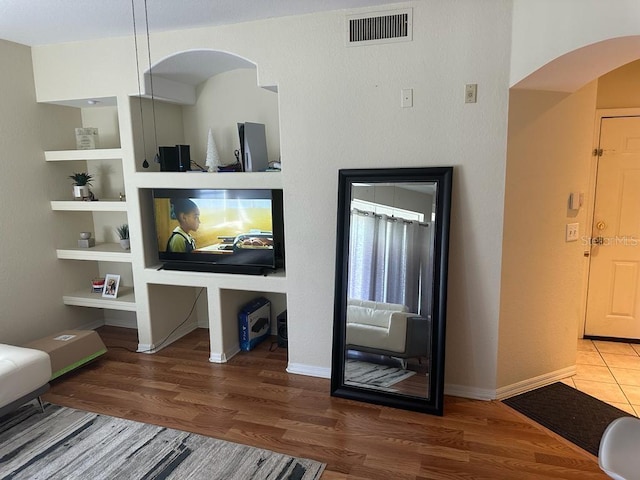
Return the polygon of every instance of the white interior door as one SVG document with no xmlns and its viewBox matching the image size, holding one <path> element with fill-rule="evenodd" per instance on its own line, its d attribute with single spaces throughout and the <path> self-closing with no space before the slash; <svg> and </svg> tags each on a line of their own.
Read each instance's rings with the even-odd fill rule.
<svg viewBox="0 0 640 480">
<path fill-rule="evenodd" d="M 591 255 L 586 312 L 585 335 L 635 339 L 640 339 L 640 117 L 602 118 L 600 133 L 600 147 L 602 151 L 598 164 L 592 237 Z"/>
</svg>

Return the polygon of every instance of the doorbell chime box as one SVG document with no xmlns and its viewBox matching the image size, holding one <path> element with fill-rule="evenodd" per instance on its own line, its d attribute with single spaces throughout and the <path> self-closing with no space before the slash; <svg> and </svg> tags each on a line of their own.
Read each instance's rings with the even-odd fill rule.
<svg viewBox="0 0 640 480">
<path fill-rule="evenodd" d="M 241 308 L 239 315 L 239 337 L 240 349 L 243 351 L 249 351 L 269 336 L 271 323 L 270 319 L 271 313 L 271 302 L 262 296 L 253 300 Z"/>
</svg>

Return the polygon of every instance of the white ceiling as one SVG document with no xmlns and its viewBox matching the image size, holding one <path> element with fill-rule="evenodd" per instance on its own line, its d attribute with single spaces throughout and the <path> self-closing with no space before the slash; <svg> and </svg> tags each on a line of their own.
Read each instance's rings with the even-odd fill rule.
<svg viewBox="0 0 640 480">
<path fill-rule="evenodd" d="M 131 35 L 133 31 L 132 1 L 135 7 L 137 33 L 145 32 L 145 0 L 0 0 L 0 38 L 31 46 Z M 262 19 L 334 10 L 376 6 L 395 2 L 393 0 L 147 0 L 148 23 L 150 32 L 192 28 L 206 26 L 232 24 Z"/>
</svg>

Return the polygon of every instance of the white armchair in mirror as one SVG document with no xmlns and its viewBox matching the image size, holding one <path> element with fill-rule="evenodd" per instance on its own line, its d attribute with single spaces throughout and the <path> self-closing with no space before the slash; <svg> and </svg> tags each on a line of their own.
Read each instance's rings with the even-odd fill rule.
<svg viewBox="0 0 640 480">
<path fill-rule="evenodd" d="M 347 307 L 346 343 L 347 349 L 385 356 L 398 359 L 403 368 L 407 368 L 407 359 L 412 358 L 422 359 L 430 357 L 431 333 L 431 319 L 407 311 L 407 306 L 399 304 L 377 302 L 353 299 L 349 299 Z"/>
</svg>

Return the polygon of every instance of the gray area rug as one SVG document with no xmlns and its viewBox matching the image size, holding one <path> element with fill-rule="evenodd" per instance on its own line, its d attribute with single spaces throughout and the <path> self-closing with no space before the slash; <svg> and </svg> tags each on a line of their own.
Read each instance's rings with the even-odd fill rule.
<svg viewBox="0 0 640 480">
<path fill-rule="evenodd" d="M 319 478 L 325 466 L 321 463 L 185 432 L 48 404 L 44 413 L 29 404 L 14 413 L 0 418 L 0 479 L 80 479 L 85 480 L 110 479 L 203 479 L 246 480 L 251 479 L 288 480 L 310 480 Z"/>
<path fill-rule="evenodd" d="M 414 375 L 416 372 L 385 365 L 377 364 L 355 360 L 347 359 L 345 373 L 345 381 L 352 385 L 358 385 L 373 386 L 382 389 L 389 389 L 389 391 L 395 391 L 388 388 Z"/>
<path fill-rule="evenodd" d="M 594 455 L 598 457 L 600 442 L 604 431 L 611 422 L 619 417 L 631 415 L 623 411 L 561 382 L 557 382 L 504 400 L 502 402 Z"/>
</svg>

